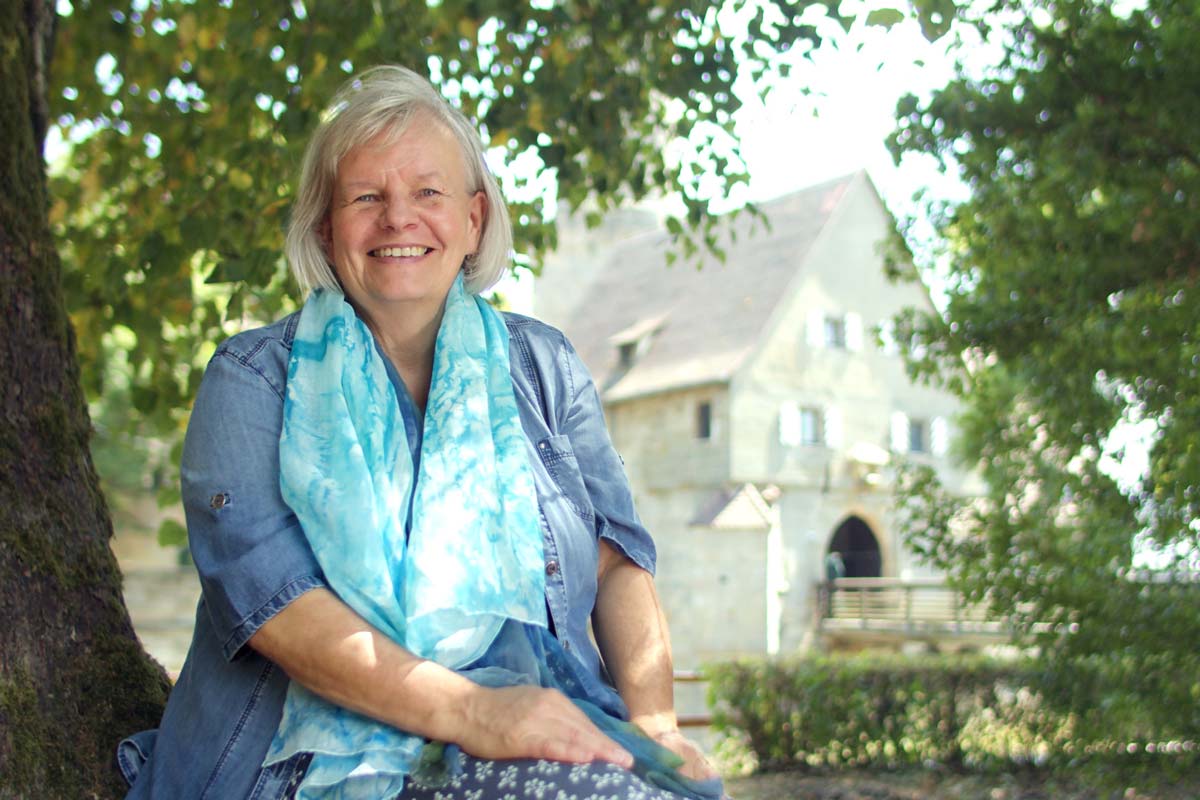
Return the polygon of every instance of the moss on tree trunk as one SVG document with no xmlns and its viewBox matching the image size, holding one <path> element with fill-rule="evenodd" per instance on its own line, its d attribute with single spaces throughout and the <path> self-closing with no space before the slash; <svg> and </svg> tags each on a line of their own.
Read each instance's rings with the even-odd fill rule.
<svg viewBox="0 0 1200 800">
<path fill-rule="evenodd" d="M 59 260 L 47 226 L 45 180 L 40 150 L 44 124 L 44 89 L 54 4 L 31 0 L 0 0 L 0 403 L 0 798 L 102 798 L 122 796 L 124 787 L 115 768 L 114 749 L 119 737 L 157 722 L 168 686 L 161 668 L 146 655 L 134 635 L 122 598 L 120 573 L 108 543 L 113 531 L 88 450 L 90 423 L 79 383 L 73 334 L 62 300 Z"/>
</svg>

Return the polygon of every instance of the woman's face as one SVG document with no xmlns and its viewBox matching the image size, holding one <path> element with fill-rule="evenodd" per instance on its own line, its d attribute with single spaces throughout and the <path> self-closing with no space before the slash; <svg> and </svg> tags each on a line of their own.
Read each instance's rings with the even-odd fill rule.
<svg viewBox="0 0 1200 800">
<path fill-rule="evenodd" d="M 323 231 L 327 251 L 346 296 L 370 321 L 380 321 L 395 313 L 438 313 L 466 255 L 476 252 L 486 211 L 485 194 L 469 191 L 463 155 L 452 135 L 440 124 L 428 118 L 413 118 L 403 134 L 388 143 L 384 135 L 352 150 L 339 163 L 327 224 Z"/>
</svg>

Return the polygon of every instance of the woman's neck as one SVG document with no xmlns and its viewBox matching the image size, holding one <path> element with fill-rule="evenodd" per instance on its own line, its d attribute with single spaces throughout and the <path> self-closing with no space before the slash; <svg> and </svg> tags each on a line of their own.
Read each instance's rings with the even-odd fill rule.
<svg viewBox="0 0 1200 800">
<path fill-rule="evenodd" d="M 361 308 L 356 309 L 377 340 L 383 352 L 397 370 L 417 408 L 423 413 L 429 393 L 437 335 L 440 327 L 444 306 L 439 306 L 432 315 L 416 309 L 385 315 L 370 315 Z"/>
</svg>

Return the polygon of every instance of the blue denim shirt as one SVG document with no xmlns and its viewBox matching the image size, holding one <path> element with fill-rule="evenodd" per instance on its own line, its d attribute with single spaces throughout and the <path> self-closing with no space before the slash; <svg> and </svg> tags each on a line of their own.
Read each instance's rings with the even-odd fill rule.
<svg viewBox="0 0 1200 800">
<path fill-rule="evenodd" d="M 325 582 L 297 520 L 279 494 L 278 447 L 287 370 L 298 314 L 230 338 L 219 347 L 206 370 L 189 424 L 182 462 L 182 489 L 192 555 L 203 585 L 191 648 L 157 731 L 145 731 L 121 742 L 117 762 L 132 787 L 128 797 L 179 800 L 194 798 L 273 800 L 282 797 L 304 776 L 305 755 L 262 770 L 262 760 L 280 719 L 288 678 L 280 668 L 246 645 L 260 626 L 294 599 Z M 643 569 L 654 572 L 655 547 L 636 514 L 623 468 L 607 434 L 597 391 L 573 348 L 560 332 L 531 318 L 506 314 L 514 388 L 528 445 L 542 520 L 546 573 L 546 602 L 555 635 L 591 674 L 603 678 L 601 662 L 587 630 L 597 591 L 598 540 L 603 537 Z M 401 402 L 411 404 L 396 371 L 389 370 Z M 410 446 L 419 451 L 419 425 L 408 429 Z"/>
</svg>

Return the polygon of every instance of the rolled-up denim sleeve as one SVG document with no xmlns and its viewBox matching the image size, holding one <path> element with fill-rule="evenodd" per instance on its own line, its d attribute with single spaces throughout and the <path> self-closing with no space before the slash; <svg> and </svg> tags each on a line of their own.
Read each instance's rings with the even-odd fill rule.
<svg viewBox="0 0 1200 800">
<path fill-rule="evenodd" d="M 181 467 L 182 490 L 190 548 L 199 573 L 208 612 L 228 660 L 236 658 L 259 627 L 298 596 L 326 583 L 295 515 L 280 494 L 278 450 L 283 408 L 282 381 L 271 382 L 255 365 L 220 349 L 206 370 L 188 426 Z"/>
<path fill-rule="evenodd" d="M 569 342 L 564 339 L 560 368 L 567 380 L 567 389 L 570 401 L 565 410 L 565 417 L 559 420 L 561 431 L 568 435 L 595 512 L 596 531 L 599 538 L 607 540 L 632 561 L 653 575 L 656 567 L 656 550 L 651 536 L 638 517 L 623 464 L 612 444 L 605 421 L 600 398 L 590 373 Z"/>
</svg>

